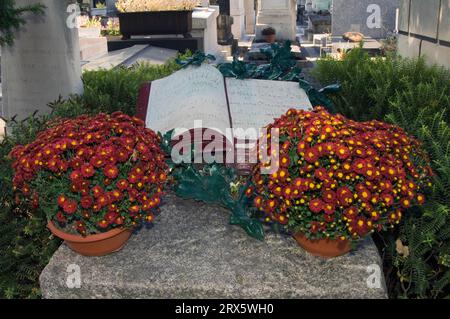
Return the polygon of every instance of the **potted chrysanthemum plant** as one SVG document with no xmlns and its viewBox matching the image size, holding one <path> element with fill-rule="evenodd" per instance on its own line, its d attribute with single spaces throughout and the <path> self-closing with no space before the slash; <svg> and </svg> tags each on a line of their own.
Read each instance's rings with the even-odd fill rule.
<svg viewBox="0 0 450 319">
<path fill-rule="evenodd" d="M 120 31 L 124 39 L 128 39 L 133 35 L 155 35 L 180 34 L 186 37 L 190 37 L 190 33 L 192 29 L 192 10 L 199 5 L 199 0 L 118 0 L 116 6 L 119 12 L 118 15 L 120 23 Z"/>
<path fill-rule="evenodd" d="M 300 245 L 312 254 L 328 257 L 334 257 L 345 254 L 353 248 L 355 242 L 373 232 L 377 232 L 391 228 L 400 222 L 402 216 L 409 207 L 423 204 L 430 185 L 431 170 L 428 165 L 427 157 L 421 150 L 420 143 L 408 135 L 399 127 L 376 121 L 360 123 L 347 119 L 341 115 L 332 115 L 320 107 L 313 111 L 291 110 L 268 126 L 269 131 L 274 128 L 279 134 L 279 150 L 272 145 L 258 150 L 261 154 L 273 154 L 279 165 L 271 174 L 261 174 L 261 169 L 266 167 L 268 163 L 259 163 L 255 166 L 252 177 L 253 185 L 248 191 L 248 195 L 254 197 L 254 205 L 263 212 L 267 222 L 280 224 L 293 235 Z"/>
<path fill-rule="evenodd" d="M 72 119 L 60 119 L 50 123 L 48 128 L 39 134 L 32 144 L 16 146 L 11 153 L 15 173 L 13 182 L 19 200 L 30 203 L 30 214 L 39 210 L 46 214 L 48 221 L 48 227 L 54 235 L 64 240 L 70 248 L 81 254 L 91 256 L 100 256 L 119 250 L 127 241 L 135 228 L 153 221 L 159 207 L 167 174 L 167 167 L 159 144 L 160 138 L 140 120 L 119 112 L 111 115 L 101 114 L 91 117 L 85 115 Z"/>
</svg>

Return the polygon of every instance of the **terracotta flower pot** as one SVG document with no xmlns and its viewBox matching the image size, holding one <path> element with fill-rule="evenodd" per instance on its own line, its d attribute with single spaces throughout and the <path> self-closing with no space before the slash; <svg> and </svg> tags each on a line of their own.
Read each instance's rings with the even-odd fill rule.
<svg viewBox="0 0 450 319">
<path fill-rule="evenodd" d="M 312 240 L 308 239 L 304 234 L 299 233 L 299 234 L 294 235 L 294 237 L 300 246 L 313 255 L 327 258 L 331 258 L 341 256 L 349 253 L 352 249 L 350 242 L 346 240 L 334 240 L 328 239 Z"/>
<path fill-rule="evenodd" d="M 132 233 L 131 229 L 121 228 L 113 229 L 107 232 L 99 234 L 91 235 L 84 237 L 79 235 L 69 234 L 62 231 L 55 226 L 50 220 L 47 225 L 47 226 L 54 235 L 64 240 L 69 247 L 74 251 L 85 256 L 103 256 L 118 251 L 123 247 L 130 237 Z"/>
</svg>

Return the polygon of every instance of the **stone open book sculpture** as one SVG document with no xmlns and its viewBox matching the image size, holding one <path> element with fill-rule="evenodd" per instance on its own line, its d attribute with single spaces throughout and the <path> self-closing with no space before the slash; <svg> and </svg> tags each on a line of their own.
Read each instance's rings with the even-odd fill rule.
<svg viewBox="0 0 450 319">
<path fill-rule="evenodd" d="M 165 78 L 145 84 L 140 91 L 137 112 L 137 116 L 145 121 L 147 127 L 159 132 L 165 133 L 174 129 L 172 141 L 179 140 L 180 136 L 187 132 L 192 137 L 190 142 L 202 142 L 204 147 L 211 143 L 212 139 L 220 140 L 220 147 L 215 147 L 215 152 L 228 151 L 232 148 L 247 147 L 242 141 L 256 141 L 257 137 L 249 137 L 248 132 L 252 129 L 256 132 L 291 108 L 304 109 L 311 109 L 312 105 L 305 91 L 294 82 L 261 80 L 243 80 L 231 78 L 225 78 L 218 69 L 211 65 L 204 64 L 198 67 L 192 66 L 177 72 Z M 214 137 L 203 134 L 206 129 L 210 129 L 215 135 Z"/>
</svg>

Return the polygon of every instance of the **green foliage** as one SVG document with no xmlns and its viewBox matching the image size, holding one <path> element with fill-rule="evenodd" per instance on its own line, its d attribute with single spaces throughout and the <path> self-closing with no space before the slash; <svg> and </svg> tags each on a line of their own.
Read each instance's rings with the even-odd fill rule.
<svg viewBox="0 0 450 319">
<path fill-rule="evenodd" d="M 258 77 L 256 76 L 257 69 L 257 65 L 253 63 L 247 63 L 238 59 L 236 56 L 231 63 L 227 63 L 219 64 L 218 68 L 225 77 L 233 77 L 239 79 L 249 79 Z"/>
<path fill-rule="evenodd" d="M 337 112 L 349 117 L 361 120 L 382 119 L 391 111 L 392 103 L 396 103 L 415 111 L 426 107 L 429 116 L 444 108 L 448 110 L 450 106 L 450 74 L 440 67 L 428 67 L 423 59 L 415 60 L 402 59 L 392 55 L 372 58 L 361 49 L 354 49 L 349 52 L 343 61 L 327 58 L 318 62 L 313 74 L 323 85 L 327 85 L 338 82 L 342 85 L 342 91 L 338 94 L 331 96 Z M 447 111 L 446 120 L 449 123 L 449 115 Z"/>
<path fill-rule="evenodd" d="M 235 57 L 231 63 L 223 63 L 218 65 L 218 68 L 225 77 L 233 77 L 241 79 L 262 79 L 271 80 L 294 81 L 298 81 L 301 71 L 301 69 L 297 67 L 295 57 L 291 51 L 291 41 L 286 41 L 283 46 L 277 43 L 272 44 L 270 47 L 261 49 L 261 53 L 265 54 L 268 63 L 258 65 L 254 63 L 245 62 L 239 60 Z"/>
<path fill-rule="evenodd" d="M 433 190 L 433 197 L 428 199 L 428 203 L 417 212 L 412 211 L 407 214 L 399 229 L 398 238 L 409 247 L 410 254 L 406 257 L 394 252 L 391 257 L 393 265 L 397 270 L 397 275 L 399 282 L 395 278 L 389 278 L 393 283 L 394 291 L 403 297 L 412 297 L 431 298 L 445 297 L 450 294 L 450 266 L 447 262 L 450 256 L 450 198 L 448 190 L 450 189 L 450 126 L 444 119 L 445 110 L 439 112 L 432 116 L 426 116 L 430 110 L 424 109 L 411 113 L 404 109 L 401 105 L 395 104 L 387 119 L 393 123 L 400 125 L 423 141 L 424 148 L 429 152 L 434 173 Z M 394 245 L 392 236 L 390 246 Z"/>
<path fill-rule="evenodd" d="M 26 22 L 22 15 L 28 12 L 35 14 L 44 14 L 45 6 L 40 4 L 24 6 L 25 7 L 15 7 L 15 0 L 2 0 L 0 3 L 0 46 L 8 45 L 12 45 L 14 42 L 14 32 L 18 30 L 20 26 L 25 24 Z"/>
<path fill-rule="evenodd" d="M 245 193 L 246 188 L 245 185 L 241 185 L 237 196 L 233 196 L 232 192 L 231 185 L 237 178 L 235 171 L 222 165 L 215 164 L 203 167 L 200 171 L 191 165 L 181 166 L 172 172 L 172 176 L 176 181 L 175 192 L 179 197 L 187 199 L 196 199 L 211 204 L 217 204 L 231 211 L 230 224 L 240 226 L 251 236 L 260 240 L 264 240 L 264 230 L 261 222 L 255 218 L 251 218 L 247 212 L 247 205 Z"/>
<path fill-rule="evenodd" d="M 31 215 L 25 206 L 17 205 L 14 196 L 12 182 L 13 173 L 8 155 L 14 145 L 27 143 L 33 140 L 38 132 L 44 128 L 49 116 L 40 117 L 34 116 L 23 122 L 12 123 L 12 134 L 0 143 L 0 231 L 1 235 L 0 240 L 0 298 L 38 298 L 40 294 L 37 282 L 40 272 L 48 262 L 53 253 L 59 245 L 59 240 L 53 238 L 46 228 L 47 221 L 44 213 Z"/>
<path fill-rule="evenodd" d="M 235 170 L 226 166 L 217 164 L 206 165 L 200 169 L 191 164 L 183 163 L 177 164 L 173 163 L 171 159 L 167 159 L 169 166 L 172 170 L 171 175 L 175 183 L 173 188 L 176 195 L 182 198 L 199 200 L 209 204 L 217 204 L 231 211 L 230 224 L 240 226 L 251 236 L 260 240 L 264 240 L 264 230 L 262 224 L 259 219 L 253 217 L 245 191 L 248 187 L 247 183 L 242 183 L 237 175 Z M 171 149 L 170 144 L 173 131 L 169 131 L 163 137 L 161 134 L 161 147 L 166 154 L 171 154 Z M 238 185 L 237 190 L 233 191 L 232 185 Z"/>
<path fill-rule="evenodd" d="M 400 126 L 407 132 L 415 136 L 423 142 L 423 149 L 429 154 L 434 175 L 433 184 L 433 193 L 428 199 L 425 206 L 412 208 L 407 211 L 399 227 L 393 232 L 384 232 L 377 240 L 380 244 L 381 254 L 384 260 L 387 283 L 391 297 L 404 298 L 441 298 L 450 297 L 450 178 L 450 133 L 449 122 L 450 100 L 450 72 L 436 66 L 428 67 L 423 59 L 409 60 L 391 55 L 385 58 L 371 58 L 360 49 L 350 51 L 343 61 L 328 59 L 319 62 L 313 74 L 324 84 L 339 82 L 342 86 L 342 91 L 332 97 L 337 111 L 351 118 L 358 120 L 378 119 L 387 121 Z M 399 244 L 408 250 L 399 249 Z"/>
<path fill-rule="evenodd" d="M 304 89 L 310 100 L 313 106 L 322 106 L 326 108 L 330 113 L 336 113 L 333 103 L 328 96 L 328 94 L 340 92 L 341 86 L 338 84 L 332 84 L 323 88 L 319 90 L 315 89 L 311 84 L 304 80 L 300 79 L 299 82 L 301 88 Z"/>
<path fill-rule="evenodd" d="M 174 61 L 162 65 L 138 64 L 130 68 L 122 67 L 115 68 L 111 70 L 87 71 L 83 73 L 84 93 L 82 98 L 85 107 L 93 112 L 108 112 L 121 111 L 129 115 L 134 115 L 136 111 L 137 99 L 140 86 L 146 82 L 155 80 L 169 75 L 180 68 Z"/>
<path fill-rule="evenodd" d="M 194 54 L 186 58 L 180 57 L 176 59 L 176 63 L 180 65 L 183 69 L 189 66 L 199 66 L 206 62 L 212 61 L 216 60 L 215 56 L 214 56 L 210 54 L 206 54 L 202 52 L 197 52 Z"/>
</svg>

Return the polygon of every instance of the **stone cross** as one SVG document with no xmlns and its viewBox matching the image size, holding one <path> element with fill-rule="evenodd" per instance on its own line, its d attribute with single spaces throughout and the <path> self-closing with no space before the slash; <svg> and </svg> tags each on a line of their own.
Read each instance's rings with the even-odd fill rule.
<svg viewBox="0 0 450 319">
<path fill-rule="evenodd" d="M 58 99 L 60 95 L 66 99 L 71 93 L 82 93 L 80 57 L 80 51 L 78 41 L 78 33 L 76 28 L 74 7 L 70 6 L 75 1 L 65 0 L 16 0 L 17 7 L 40 3 L 46 6 L 45 15 L 39 16 L 28 14 L 24 16 L 27 22 L 21 29 L 16 32 L 16 39 L 14 45 L 10 47 L 2 47 L 2 57 L 1 62 L 3 94 L 3 100 L 1 115 L 8 120 L 16 114 L 18 119 L 24 119 L 37 110 L 41 113 L 48 113 L 52 110 L 46 105 Z"/>
</svg>

